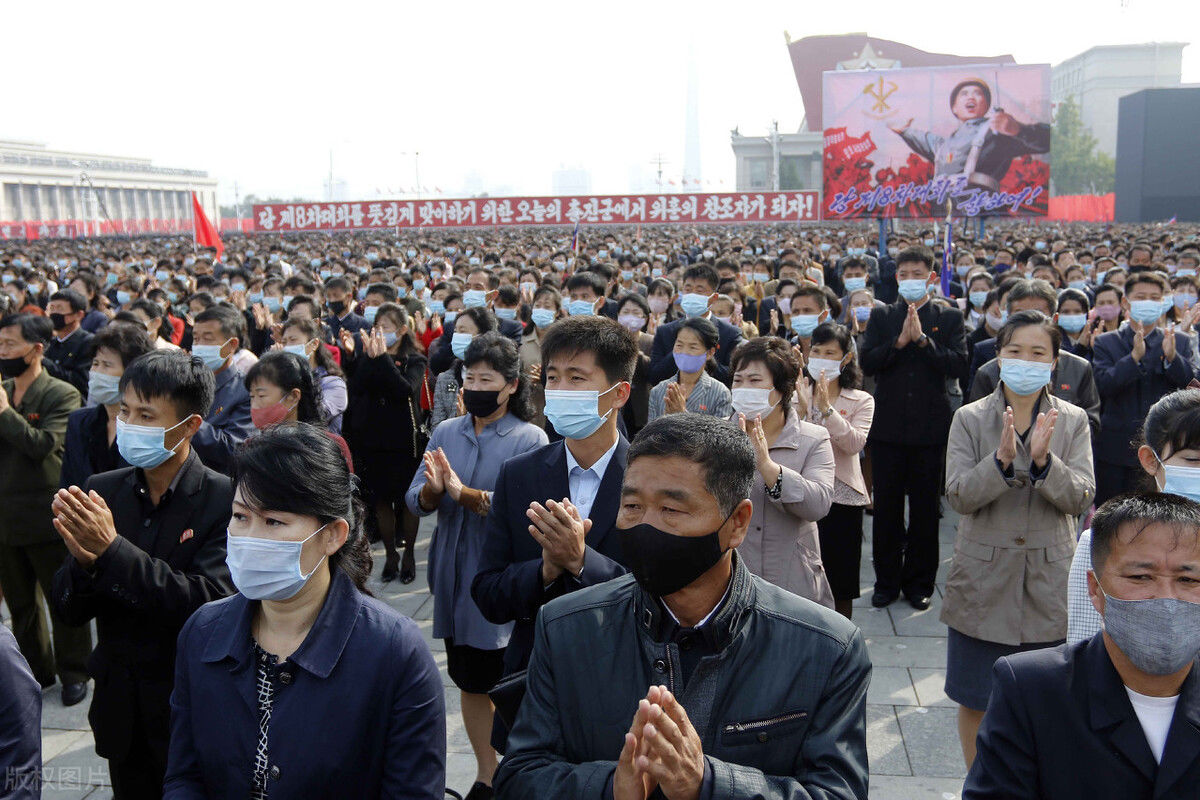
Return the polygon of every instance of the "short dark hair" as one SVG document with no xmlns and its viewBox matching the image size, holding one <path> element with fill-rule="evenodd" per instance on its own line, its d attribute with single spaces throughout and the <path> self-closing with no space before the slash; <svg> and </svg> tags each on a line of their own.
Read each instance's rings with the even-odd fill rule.
<svg viewBox="0 0 1200 800">
<path fill-rule="evenodd" d="M 689 413 L 661 415 L 644 427 L 635 437 L 627 452 L 627 465 L 642 457 L 679 457 L 700 466 L 706 489 L 714 496 L 722 513 L 729 516 L 742 500 L 748 499 L 756 471 L 756 458 L 749 437 L 731 422 L 708 415 Z"/>
<path fill-rule="evenodd" d="M 118 387 L 123 394 L 129 386 L 141 397 L 148 400 L 165 397 L 172 402 L 182 420 L 192 415 L 207 416 L 212 403 L 215 390 L 215 379 L 213 373 L 200 359 L 178 350 L 155 350 L 138 357 L 126 365 Z"/>
<path fill-rule="evenodd" d="M 581 352 L 590 352 L 610 382 L 631 381 L 639 352 L 633 336 L 615 321 L 606 317 L 589 315 L 569 317 L 557 321 L 547 328 L 542 343 L 542 358 L 543 370 L 555 359 L 561 357 L 569 358 Z"/>
<path fill-rule="evenodd" d="M 815 327 L 810 340 L 810 347 L 835 342 L 839 345 L 845 355 L 851 355 L 851 360 L 840 372 L 838 380 L 840 388 L 857 389 L 862 387 L 862 374 L 854 347 L 852 336 L 847 327 L 832 321 L 827 321 Z"/>
<path fill-rule="evenodd" d="M 53 335 L 53 325 L 47 317 L 28 313 L 18 313 L 7 316 L 0 320 L 0 330 L 11 327 L 19 327 L 23 341 L 33 344 L 48 344 Z"/>
<path fill-rule="evenodd" d="M 156 320 L 161 319 L 164 315 L 162 308 L 156 303 L 146 298 L 139 298 L 129 305 L 129 311 L 139 310 L 146 314 L 150 320 Z"/>
<path fill-rule="evenodd" d="M 507 411 L 520 420 L 528 423 L 536 414 L 530 398 L 530 389 L 528 376 L 523 369 L 516 343 L 497 331 L 489 331 L 473 338 L 467 348 L 462 361 L 464 368 L 476 364 L 483 363 L 498 372 L 506 382 L 518 381 L 517 390 L 508 398 Z"/>
<path fill-rule="evenodd" d="M 365 295 L 376 294 L 383 298 L 385 303 L 395 303 L 398 299 L 398 290 L 393 284 L 387 283 L 371 283 L 366 290 Z"/>
<path fill-rule="evenodd" d="M 1011 340 L 1017 329 L 1028 326 L 1039 326 L 1046 332 L 1050 339 L 1054 357 L 1058 356 L 1062 340 L 1062 332 L 1051 318 L 1036 310 L 1026 310 L 1009 315 L 1005 324 L 997 333 L 995 350 L 997 355 Z"/>
<path fill-rule="evenodd" d="M 1011 307 L 1014 302 L 1026 299 L 1040 299 L 1046 302 L 1050 314 L 1054 314 L 1057 310 L 1058 296 L 1056 290 L 1047 281 L 1040 279 L 1021 279 L 1013 284 L 1009 290 L 1005 300 L 1006 310 Z"/>
<path fill-rule="evenodd" d="M 244 386 L 249 392 L 255 382 L 262 380 L 279 388 L 286 394 L 297 388 L 301 394 L 297 407 L 297 420 L 301 422 L 326 425 L 326 418 L 323 409 L 321 391 L 314 372 L 307 359 L 291 352 L 281 351 L 272 351 L 265 354 L 251 366 L 244 379 Z"/>
<path fill-rule="evenodd" d="M 801 297 L 811 297 L 816 299 L 821 309 L 830 309 L 830 299 L 824 288 L 809 282 L 799 284 L 798 290 L 792 295 L 791 301 L 793 306 L 793 311 L 797 299 Z"/>
<path fill-rule="evenodd" d="M 1144 443 L 1163 459 L 1185 449 L 1200 449 L 1200 389 L 1182 389 L 1163 396 L 1150 407 L 1143 424 L 1141 434 L 1136 443 Z"/>
<path fill-rule="evenodd" d="M 337 290 L 346 292 L 350 292 L 353 288 L 350 282 L 343 276 L 333 276 L 326 281 L 323 287 L 326 293 L 331 290 Z"/>
<path fill-rule="evenodd" d="M 785 419 L 791 411 L 791 401 L 800 372 L 800 364 L 791 346 L 782 338 L 775 336 L 763 336 L 746 341 L 735 350 L 730 360 L 729 375 L 734 376 L 744 365 L 754 362 L 761 362 L 772 377 L 773 387 L 781 395 L 780 405 L 783 409 Z"/>
<path fill-rule="evenodd" d="M 327 431 L 307 423 L 274 425 L 245 441 L 235 454 L 233 469 L 235 490 L 240 489 L 243 502 L 262 511 L 281 511 L 313 517 L 325 525 L 339 518 L 347 520 L 349 533 L 344 545 L 328 558 L 330 570 L 340 569 L 348 575 L 360 592 L 370 595 L 365 585 L 372 568 L 372 559 L 363 524 L 365 514 L 356 479 L 352 475 L 344 455 Z"/>
<path fill-rule="evenodd" d="M 720 281 L 719 273 L 713 266 L 707 263 L 702 262 L 691 265 L 683 271 L 682 282 L 698 279 L 704 281 L 709 284 L 714 292 L 719 285 Z"/>
<path fill-rule="evenodd" d="M 913 246 L 905 249 L 896 255 L 896 264 L 898 269 L 900 265 L 907 263 L 920 263 L 928 270 L 933 270 L 934 260 L 932 251 L 928 248 L 923 246 Z"/>
<path fill-rule="evenodd" d="M 574 274 L 566 281 L 566 291 L 569 292 L 575 289 L 591 289 L 593 293 L 596 297 L 604 297 L 607 287 L 607 283 L 602 276 L 593 271 L 582 271 Z"/>
<path fill-rule="evenodd" d="M 57 301 L 67 301 L 71 308 L 72 313 L 85 311 L 87 308 L 87 301 L 81 293 L 69 288 L 64 288 L 57 291 L 51 295 L 48 302 Z"/>
<path fill-rule="evenodd" d="M 1145 283 L 1152 284 L 1160 288 L 1163 293 L 1167 292 L 1169 287 L 1165 278 L 1155 272 L 1147 270 L 1138 270 L 1130 273 L 1125 284 L 1125 289 L 1126 293 L 1131 292 L 1133 286 L 1139 283 Z"/>
<path fill-rule="evenodd" d="M 231 305 L 221 303 L 210 306 L 195 316 L 194 321 L 197 324 L 210 321 L 218 322 L 222 335 L 227 338 L 238 338 L 241 345 L 245 346 L 245 323 L 241 313 Z"/>
<path fill-rule="evenodd" d="M 1151 524 L 1164 524 L 1174 529 L 1178 541 L 1185 533 L 1194 540 L 1200 533 L 1200 505 L 1179 495 L 1151 492 L 1142 494 L 1121 496 L 1105 503 L 1095 512 L 1092 521 L 1091 556 L 1093 571 L 1098 574 L 1102 571 L 1121 528 L 1127 524 L 1136 526 L 1134 539 Z"/>
<path fill-rule="evenodd" d="M 120 357 L 123 367 L 128 365 L 140 356 L 155 350 L 154 344 L 144 327 L 139 325 L 108 325 L 97 332 L 92 343 L 93 352 L 97 352 L 101 347 L 115 353 Z"/>
<path fill-rule="evenodd" d="M 1090 302 L 1086 293 L 1081 290 L 1073 288 L 1068 288 L 1058 292 L 1057 305 L 1060 309 L 1064 302 L 1073 300 L 1079 303 L 1086 313 L 1090 308 Z"/>
</svg>

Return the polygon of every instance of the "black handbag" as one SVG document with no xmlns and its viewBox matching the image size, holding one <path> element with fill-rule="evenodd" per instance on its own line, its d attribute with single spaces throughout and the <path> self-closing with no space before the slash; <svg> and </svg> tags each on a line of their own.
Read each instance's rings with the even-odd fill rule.
<svg viewBox="0 0 1200 800">
<path fill-rule="evenodd" d="M 494 705 L 498 716 L 508 730 L 513 728 L 518 711 L 526 693 L 527 685 L 527 670 L 521 670 L 504 678 L 493 687 L 487 694 Z"/>
</svg>

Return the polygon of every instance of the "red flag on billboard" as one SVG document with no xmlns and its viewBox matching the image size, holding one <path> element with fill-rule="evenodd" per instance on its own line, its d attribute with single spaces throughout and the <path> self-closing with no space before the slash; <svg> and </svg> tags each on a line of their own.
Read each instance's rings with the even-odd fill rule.
<svg viewBox="0 0 1200 800">
<path fill-rule="evenodd" d="M 218 261 L 223 253 L 224 246 L 216 229 L 205 214 L 195 192 L 192 192 L 193 210 L 194 239 L 197 245 L 216 248 L 217 254 Z"/>
</svg>

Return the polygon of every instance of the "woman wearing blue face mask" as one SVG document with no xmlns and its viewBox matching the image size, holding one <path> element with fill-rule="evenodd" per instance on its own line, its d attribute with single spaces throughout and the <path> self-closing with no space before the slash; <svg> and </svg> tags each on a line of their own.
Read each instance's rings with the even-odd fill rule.
<svg viewBox="0 0 1200 800">
<path fill-rule="evenodd" d="M 1089 314 L 1090 310 L 1088 295 L 1082 291 L 1075 289 L 1064 289 L 1059 294 L 1057 322 L 1064 335 L 1063 349 L 1090 361 L 1092 357 L 1092 341 L 1100 320 Z"/>
<path fill-rule="evenodd" d="M 1064 600 L 1078 520 L 1095 498 L 1090 429 L 1085 411 L 1050 394 L 1047 389 L 1061 343 L 1061 331 L 1039 312 L 1024 311 L 1013 314 L 996 338 L 1001 382 L 993 394 L 959 408 L 951 424 L 946 457 L 946 498 L 951 507 L 961 515 L 940 618 L 949 628 L 945 693 L 959 705 L 958 724 L 962 749 L 968 768 L 974 760 L 976 735 L 990 696 L 992 667 L 998 658 L 1022 651 L 1054 646 L 1063 642 L 1068 628 Z"/>
<path fill-rule="evenodd" d="M 698 316 L 682 321 L 672 351 L 677 370 L 676 375 L 657 384 L 650 392 L 647 424 L 665 413 L 693 412 L 728 418 L 732 410 L 730 390 L 706 371 L 713 361 L 720 340 L 715 324 Z"/>
<path fill-rule="evenodd" d="M 445 697 L 437 666 L 416 625 L 366 591 L 372 561 L 363 526 L 364 508 L 343 456 L 324 430 L 301 424 L 276 426 L 247 441 L 238 453 L 226 558 L 238 594 L 198 610 L 181 632 L 172 699 L 172 731 L 164 793 L 168 797 L 260 797 L 277 796 L 383 798 L 400 796 L 441 799 L 445 786 Z M 314 739 L 309 731 L 336 730 L 336 735 Z M 223 658 L 209 658 L 217 642 Z"/>
<path fill-rule="evenodd" d="M 283 350 L 292 352 L 306 359 L 316 375 L 321 393 L 322 404 L 330 432 L 341 434 L 343 418 L 348 402 L 348 391 L 343 371 L 322 339 L 324 333 L 323 326 L 313 320 L 299 319 L 288 321 L 283 330 L 280 343 Z"/>
<path fill-rule="evenodd" d="M 462 373 L 462 358 L 474 337 L 498 329 L 498 320 L 487 308 L 477 308 L 463 309 L 456 318 L 454 332 L 449 343 L 454 359 L 450 367 L 438 375 L 433 392 L 433 400 L 430 418 L 430 430 L 434 429 L 443 421 L 466 413 L 461 401 Z"/>
<path fill-rule="evenodd" d="M 357 471 L 373 501 L 381 537 L 387 554 L 382 579 L 389 582 L 399 574 L 403 583 L 411 583 L 416 574 L 413 547 L 415 543 L 417 519 L 403 508 L 403 495 L 417 468 L 425 445 L 424 422 L 421 399 L 424 390 L 427 361 L 412 336 L 407 312 L 399 305 L 388 303 L 379 308 L 374 328 L 362 335 L 362 352 L 349 362 L 348 403 L 343 422 L 343 434 L 350 445 Z M 395 543 L 398 521 L 403 520 L 404 549 L 403 563 L 399 564 Z"/>
<path fill-rule="evenodd" d="M 1200 503 L 1200 389 L 1184 389 L 1166 395 L 1151 406 L 1138 437 L 1140 444 L 1137 450 L 1138 461 L 1145 474 L 1144 489 L 1179 495 Z M 1087 572 L 1092 569 L 1091 554 L 1091 529 L 1081 534 L 1071 565 L 1068 588 L 1068 623 L 1067 644 L 1073 644 L 1090 638 L 1102 628 L 1102 619 L 1088 599 Z"/>
<path fill-rule="evenodd" d="M 544 385 L 541 379 L 541 342 L 547 329 L 556 321 L 563 316 L 562 297 L 558 290 L 550 286 L 542 286 L 533 293 L 530 314 L 531 324 L 523 336 L 519 351 L 522 364 L 530 381 L 530 402 L 534 410 L 534 415 L 530 421 L 537 426 L 544 427 L 545 421 L 544 413 L 545 403 Z"/>
</svg>

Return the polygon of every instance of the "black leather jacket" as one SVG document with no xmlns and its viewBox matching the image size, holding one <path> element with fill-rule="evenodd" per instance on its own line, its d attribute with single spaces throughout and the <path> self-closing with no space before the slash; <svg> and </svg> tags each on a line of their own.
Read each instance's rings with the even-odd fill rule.
<svg viewBox="0 0 1200 800">
<path fill-rule="evenodd" d="M 539 613 L 525 696 L 496 779 L 498 798 L 610 798 L 614 767 L 638 704 L 652 685 L 665 684 L 675 692 L 701 739 L 706 760 L 702 798 L 867 798 L 868 766 L 865 738 L 865 703 L 871 668 L 861 631 L 840 615 L 752 576 L 735 554 L 731 589 L 716 615 L 699 629 L 717 654 L 702 658 L 685 686 L 680 686 L 680 652 L 671 635 L 676 625 L 659 601 L 642 590 L 630 575 L 561 597 L 544 606 Z"/>
</svg>

